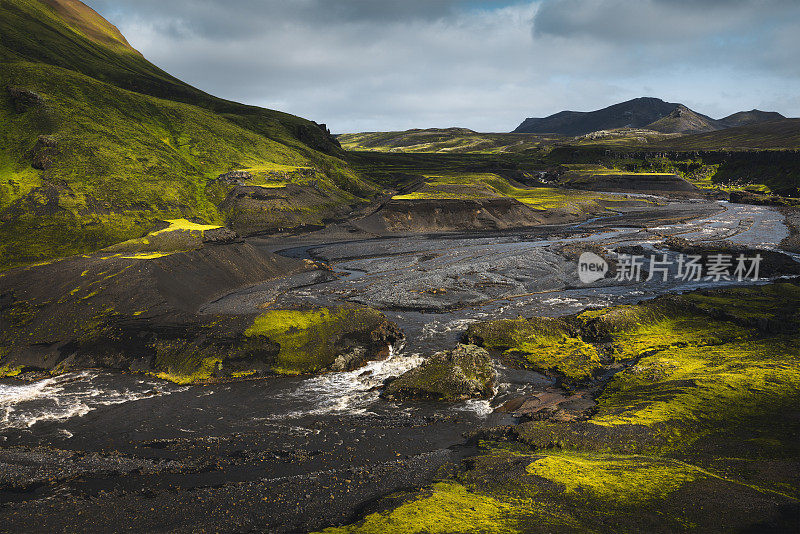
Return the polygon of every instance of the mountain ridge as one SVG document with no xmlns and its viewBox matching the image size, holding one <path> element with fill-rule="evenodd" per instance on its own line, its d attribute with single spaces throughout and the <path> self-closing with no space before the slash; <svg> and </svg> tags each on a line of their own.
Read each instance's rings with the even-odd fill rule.
<svg viewBox="0 0 800 534">
<path fill-rule="evenodd" d="M 649 129 L 663 133 L 699 133 L 719 130 L 730 127 L 781 119 L 785 118 L 780 113 L 755 110 L 738 112 L 718 120 L 697 112 L 680 103 L 666 102 L 656 97 L 640 97 L 588 112 L 568 111 L 561 111 L 543 118 L 527 118 L 511 133 L 525 133 L 558 134 L 570 136 L 579 136 L 602 130 L 611 130 L 624 127 Z"/>
</svg>

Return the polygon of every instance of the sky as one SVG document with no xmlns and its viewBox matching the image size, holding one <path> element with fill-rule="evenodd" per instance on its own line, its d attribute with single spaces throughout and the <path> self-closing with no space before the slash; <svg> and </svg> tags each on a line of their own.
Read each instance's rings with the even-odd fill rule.
<svg viewBox="0 0 800 534">
<path fill-rule="evenodd" d="M 326 124 L 335 133 L 457 126 L 485 132 L 512 131 L 524 118 L 546 116 L 562 110 L 588 111 L 644 95 L 680 103 L 715 118 L 754 108 L 800 117 L 800 0 L 558 0 L 512 1 L 431 0 L 83 0 L 120 29 L 130 43 L 155 64 L 179 78 L 216 96 L 288 112 Z"/>
</svg>

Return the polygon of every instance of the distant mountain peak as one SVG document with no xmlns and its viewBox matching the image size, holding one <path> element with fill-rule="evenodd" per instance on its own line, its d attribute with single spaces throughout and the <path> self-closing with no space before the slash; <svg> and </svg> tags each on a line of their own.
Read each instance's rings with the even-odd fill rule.
<svg viewBox="0 0 800 534">
<path fill-rule="evenodd" d="M 544 118 L 527 118 L 513 133 L 553 133 L 574 136 L 583 135 L 596 131 L 626 127 L 641 128 L 667 115 L 675 109 L 678 104 L 670 103 L 654 97 L 641 97 L 609 106 L 599 110 L 587 112 L 563 111 Z"/>
<path fill-rule="evenodd" d="M 636 98 L 597 110 L 588 112 L 562 111 L 543 118 L 527 118 L 512 133 L 529 133 L 558 134 L 570 136 L 579 136 L 602 130 L 612 130 L 620 128 L 643 128 L 665 133 L 695 133 L 713 131 L 731 127 L 785 118 L 780 113 L 755 110 L 739 112 L 719 120 L 701 114 L 680 103 L 670 103 L 656 97 L 644 97 Z"/>
</svg>

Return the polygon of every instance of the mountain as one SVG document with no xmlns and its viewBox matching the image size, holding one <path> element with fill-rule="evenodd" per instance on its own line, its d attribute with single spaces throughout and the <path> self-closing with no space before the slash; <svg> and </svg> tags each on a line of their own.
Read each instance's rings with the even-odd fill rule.
<svg viewBox="0 0 800 534">
<path fill-rule="evenodd" d="M 553 133 L 571 136 L 583 135 L 595 131 L 626 127 L 642 128 L 668 115 L 675 110 L 678 104 L 669 103 L 657 98 L 643 97 L 616 104 L 596 111 L 586 112 L 563 111 L 544 118 L 527 118 L 511 133 Z"/>
<path fill-rule="evenodd" d="M 378 186 L 361 178 L 343 159 L 345 154 L 325 126 L 281 112 L 244 105 L 214 97 L 175 78 L 146 60 L 112 24 L 78 0 L 1 0 L 0 9 L 0 268 L 97 250 L 117 242 L 142 236 L 166 219 L 195 217 L 212 224 L 232 225 L 241 234 L 320 223 L 376 193 Z M 270 185 L 270 195 L 261 194 L 262 185 Z"/>
<path fill-rule="evenodd" d="M 625 127 L 642 128 L 664 133 L 679 133 L 683 134 L 708 132 L 731 127 L 783 119 L 781 114 L 774 112 L 765 112 L 757 110 L 738 112 L 722 119 L 717 120 L 692 110 L 682 104 L 665 102 L 657 98 L 643 97 L 616 104 L 596 111 L 586 112 L 563 111 L 544 118 L 527 118 L 512 133 L 545 133 L 577 136 L 603 130 L 611 130 Z"/>
<path fill-rule="evenodd" d="M 733 127 L 742 126 L 764 122 L 786 119 L 781 113 L 773 112 L 766 112 L 755 109 L 749 111 L 743 111 L 735 113 L 719 120 L 720 123 L 727 127 Z"/>
<path fill-rule="evenodd" d="M 715 131 L 725 128 L 721 123 L 705 115 L 700 114 L 679 103 L 668 115 L 645 126 L 648 129 L 664 133 L 679 133 L 683 134 Z"/>
</svg>

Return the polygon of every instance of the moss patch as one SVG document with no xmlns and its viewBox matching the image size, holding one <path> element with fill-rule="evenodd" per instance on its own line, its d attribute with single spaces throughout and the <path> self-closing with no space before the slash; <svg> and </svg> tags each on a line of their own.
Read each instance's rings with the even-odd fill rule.
<svg viewBox="0 0 800 534">
<path fill-rule="evenodd" d="M 369 332 L 385 320 L 384 316 L 374 309 L 357 307 L 338 307 L 336 308 L 320 308 L 309 310 L 279 310 L 269 311 L 257 317 L 254 322 L 244 333 L 248 336 L 264 336 L 280 346 L 279 352 L 272 370 L 279 373 L 294 374 L 315 372 L 328 367 L 333 363 L 339 352 L 335 345 L 347 334 L 357 332 Z"/>
<path fill-rule="evenodd" d="M 596 348 L 582 339 L 570 324 L 561 319 L 543 318 L 503 320 L 471 325 L 466 336 L 488 348 L 500 350 L 507 356 L 512 357 L 529 367 L 544 372 L 552 372 L 574 382 L 587 380 L 602 367 L 599 354 Z"/>
<path fill-rule="evenodd" d="M 700 469 L 674 460 L 636 456 L 605 455 L 599 454 L 568 452 L 550 454 L 529 464 L 526 471 L 530 474 L 541 477 L 564 486 L 565 493 L 578 496 L 586 496 L 615 502 L 620 505 L 629 505 L 665 497 L 670 493 L 679 489 L 686 483 L 706 476 Z"/>
<path fill-rule="evenodd" d="M 361 522 L 347 527 L 330 528 L 322 531 L 327 534 L 362 533 L 400 533 L 439 534 L 492 532 L 493 533 L 513 533 L 520 532 L 513 518 L 514 507 L 491 497 L 468 491 L 462 484 L 450 482 L 442 482 L 433 485 L 423 496 L 408 502 L 388 512 L 371 514 Z"/>
</svg>

